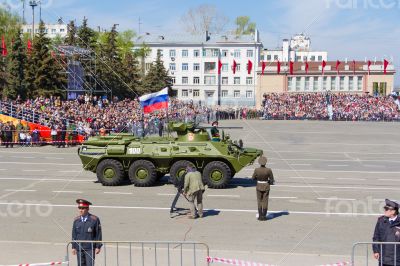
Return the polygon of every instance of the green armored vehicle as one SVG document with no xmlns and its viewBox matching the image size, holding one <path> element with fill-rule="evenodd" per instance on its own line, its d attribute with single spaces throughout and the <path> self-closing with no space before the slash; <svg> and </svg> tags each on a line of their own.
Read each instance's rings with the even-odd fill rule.
<svg viewBox="0 0 400 266">
<path fill-rule="evenodd" d="M 233 142 L 222 130 L 221 140 L 217 142 L 212 141 L 208 129 L 191 123 L 170 123 L 169 127 L 175 136 L 167 137 L 151 137 L 139 138 L 131 135 L 123 134 L 93 137 L 83 143 L 78 152 L 83 164 L 84 169 L 96 173 L 99 181 L 106 186 L 114 186 L 119 185 L 128 177 L 133 184 L 140 187 L 151 186 L 159 179 L 169 172 L 171 182 L 183 177 L 186 172 L 186 167 L 189 163 L 194 166 L 202 173 L 204 182 L 211 188 L 225 188 L 233 176 L 243 168 L 253 163 L 256 158 L 262 155 L 263 151 L 253 148 L 243 148 L 242 140 Z"/>
</svg>

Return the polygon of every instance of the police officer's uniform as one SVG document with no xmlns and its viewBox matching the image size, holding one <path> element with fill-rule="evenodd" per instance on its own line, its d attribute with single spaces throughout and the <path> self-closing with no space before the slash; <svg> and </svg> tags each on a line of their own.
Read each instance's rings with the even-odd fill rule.
<svg viewBox="0 0 400 266">
<path fill-rule="evenodd" d="M 274 184 L 274 177 L 271 169 L 266 167 L 265 166 L 267 162 L 267 157 L 261 156 L 258 161 L 261 167 L 255 169 L 252 178 L 257 180 L 256 190 L 257 194 L 258 214 L 259 212 L 258 220 L 265 222 L 268 208 L 268 200 L 269 196 L 270 186 Z"/>
<path fill-rule="evenodd" d="M 85 243 L 73 242 L 76 241 L 82 240 L 91 241 L 102 241 L 102 233 L 100 219 L 96 216 L 89 213 L 85 217 L 79 216 L 74 219 L 72 231 L 72 239 L 73 241 L 72 246 L 77 252 L 78 266 L 93 266 L 95 258 L 95 249 L 100 249 L 103 245 L 99 243 Z M 77 199 L 76 201 L 79 207 L 88 207 L 92 204 L 85 200 L 81 199 Z"/>
<path fill-rule="evenodd" d="M 373 237 L 373 242 L 400 242 L 400 218 L 398 214 L 396 218 L 390 219 L 388 217 L 384 216 L 379 217 L 376 225 Z M 400 243 L 397 245 L 385 245 L 373 244 L 373 253 L 380 253 L 379 265 L 385 266 L 394 265 L 400 265 Z M 398 211 L 400 205 L 396 202 L 386 199 L 385 201 L 386 205 L 385 208 L 392 208 Z"/>
</svg>

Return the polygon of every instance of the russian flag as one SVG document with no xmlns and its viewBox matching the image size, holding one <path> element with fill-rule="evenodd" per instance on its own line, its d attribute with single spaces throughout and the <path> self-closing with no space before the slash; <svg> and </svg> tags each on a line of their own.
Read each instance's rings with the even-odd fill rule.
<svg viewBox="0 0 400 266">
<path fill-rule="evenodd" d="M 169 108 L 168 107 L 168 99 L 169 101 L 168 92 L 168 88 L 164 88 L 164 89 L 158 92 L 144 95 L 140 97 L 139 96 L 140 103 L 143 109 L 144 113 L 150 113 L 156 110 L 165 109 Z"/>
</svg>

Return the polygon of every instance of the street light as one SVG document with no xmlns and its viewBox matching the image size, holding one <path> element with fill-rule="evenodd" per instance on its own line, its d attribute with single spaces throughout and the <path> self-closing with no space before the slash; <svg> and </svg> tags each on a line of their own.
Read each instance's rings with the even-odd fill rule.
<svg viewBox="0 0 400 266">
<path fill-rule="evenodd" d="M 32 8 L 32 14 L 33 12 L 32 19 L 32 41 L 34 37 L 35 23 L 35 17 L 34 8 L 38 5 L 36 0 L 31 0 L 29 3 L 29 4 Z"/>
</svg>

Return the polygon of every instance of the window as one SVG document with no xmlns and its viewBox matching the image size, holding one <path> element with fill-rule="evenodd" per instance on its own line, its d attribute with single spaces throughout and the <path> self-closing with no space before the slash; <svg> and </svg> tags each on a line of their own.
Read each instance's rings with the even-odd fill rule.
<svg viewBox="0 0 400 266">
<path fill-rule="evenodd" d="M 299 91 L 301 88 L 301 78 L 300 77 L 296 77 L 296 91 Z"/>
<path fill-rule="evenodd" d="M 221 95 L 222 98 L 227 98 L 228 96 L 228 91 L 226 90 L 222 90 Z"/>
<path fill-rule="evenodd" d="M 186 97 L 184 98 L 188 97 L 188 90 L 182 90 L 182 97 Z"/>
<path fill-rule="evenodd" d="M 246 85 L 252 85 L 253 83 L 253 78 L 251 77 L 247 77 L 246 80 Z"/>
<path fill-rule="evenodd" d="M 215 85 L 216 83 L 216 77 L 214 76 L 205 76 L 204 79 L 204 84 L 207 85 Z"/>
<path fill-rule="evenodd" d="M 212 52 L 212 56 L 214 57 L 218 57 L 219 55 L 219 49 L 213 49 Z"/>
<path fill-rule="evenodd" d="M 222 77 L 222 83 L 223 85 L 227 85 L 228 83 L 228 77 Z"/>
<path fill-rule="evenodd" d="M 213 73 L 216 69 L 216 62 L 205 62 L 204 65 L 204 69 L 205 73 Z"/>
<path fill-rule="evenodd" d="M 345 78 L 344 77 L 340 77 L 340 90 L 344 90 L 344 80 Z"/>
<path fill-rule="evenodd" d="M 182 66 L 182 71 L 188 71 L 188 67 L 189 69 L 188 64 L 189 63 L 183 63 Z"/>
<path fill-rule="evenodd" d="M 234 84 L 236 85 L 240 85 L 240 77 L 234 77 Z"/>
<path fill-rule="evenodd" d="M 171 82 L 172 84 L 176 84 L 176 77 L 171 77 Z"/>
<path fill-rule="evenodd" d="M 193 66 L 193 70 L 196 71 L 200 71 L 200 64 L 199 63 L 195 63 Z"/>
<path fill-rule="evenodd" d="M 263 60 L 264 62 L 265 57 L 266 56 L 262 55 L 260 57 L 262 62 Z"/>
<path fill-rule="evenodd" d="M 182 77 L 182 84 L 188 84 L 188 77 Z"/>
<path fill-rule="evenodd" d="M 240 70 L 240 64 L 237 64 L 236 71 L 239 72 Z"/>
<path fill-rule="evenodd" d="M 288 89 L 289 91 L 293 90 L 293 77 L 289 77 L 288 80 Z"/>
<path fill-rule="evenodd" d="M 350 91 L 354 89 L 354 77 L 349 77 L 349 89 Z"/>
<path fill-rule="evenodd" d="M 357 86 L 357 90 L 360 90 L 358 91 L 362 90 L 362 83 L 363 79 L 362 81 L 363 77 L 361 76 L 358 77 Z"/>
<path fill-rule="evenodd" d="M 234 50 L 234 57 L 236 58 L 240 58 L 241 54 L 240 50 L 236 50 L 238 49 Z"/>
<path fill-rule="evenodd" d="M 222 50 L 221 57 L 227 57 L 228 55 L 228 50 Z"/>
<path fill-rule="evenodd" d="M 200 77 L 194 77 L 193 80 L 193 84 L 200 84 Z"/>
<path fill-rule="evenodd" d="M 253 91 L 249 90 L 247 91 L 246 92 L 246 98 L 253 98 Z"/>
<path fill-rule="evenodd" d="M 60 29 L 60 32 L 65 32 L 65 29 L 61 28 L 63 29 Z"/>
<path fill-rule="evenodd" d="M 322 56 L 318 56 L 318 61 L 322 61 L 322 59 L 323 61 Z"/>
<path fill-rule="evenodd" d="M 51 33 L 54 34 L 56 33 L 56 29 L 51 29 Z"/>
<path fill-rule="evenodd" d="M 253 57 L 253 50 L 247 50 L 247 57 Z"/>
<path fill-rule="evenodd" d="M 336 90 L 337 89 L 336 82 L 336 77 L 332 77 L 331 80 L 331 90 Z"/>
<path fill-rule="evenodd" d="M 305 79 L 305 89 L 307 92 L 310 88 L 310 79 L 311 78 L 307 77 Z"/>
<path fill-rule="evenodd" d="M 188 57 L 188 50 L 182 50 L 182 57 Z"/>
<path fill-rule="evenodd" d="M 327 88 L 327 77 L 323 77 L 323 90 L 326 90 Z"/>
<path fill-rule="evenodd" d="M 223 64 L 222 67 L 222 72 L 228 72 L 229 68 L 228 64 Z"/>
<path fill-rule="evenodd" d="M 200 91 L 198 90 L 193 90 L 193 97 L 199 97 L 200 95 Z"/>
<path fill-rule="evenodd" d="M 239 90 L 235 90 L 234 93 L 234 98 L 240 98 L 240 91 Z"/>
<path fill-rule="evenodd" d="M 267 61 L 271 61 L 272 57 L 271 55 L 267 55 Z"/>
<path fill-rule="evenodd" d="M 171 71 L 175 71 L 176 69 L 176 64 L 174 63 L 170 63 L 169 66 L 169 70 Z"/>
<path fill-rule="evenodd" d="M 306 62 L 307 60 L 307 56 L 303 56 L 303 62 Z"/>
<path fill-rule="evenodd" d="M 313 86 L 313 90 L 315 91 L 319 90 L 319 81 L 318 77 L 314 77 Z"/>
<path fill-rule="evenodd" d="M 301 60 L 301 56 L 296 56 L 295 59 L 295 61 L 300 61 Z"/>
<path fill-rule="evenodd" d="M 147 71 L 151 68 L 152 64 L 153 63 L 145 63 L 145 70 Z"/>
<path fill-rule="evenodd" d="M 200 51 L 198 50 L 194 50 L 193 53 L 194 57 L 199 57 L 200 55 Z"/>
<path fill-rule="evenodd" d="M 310 61 L 315 61 L 316 57 L 315 56 L 311 56 L 310 59 Z"/>
<path fill-rule="evenodd" d="M 162 58 L 163 56 L 163 50 L 162 49 L 158 49 L 157 51 L 157 55 L 159 53 Z"/>
<path fill-rule="evenodd" d="M 176 55 L 176 51 L 174 50 L 170 50 L 169 53 L 170 58 L 171 57 L 175 57 Z"/>
<path fill-rule="evenodd" d="M 278 60 L 279 59 L 278 55 L 274 55 L 274 61 Z"/>
</svg>

